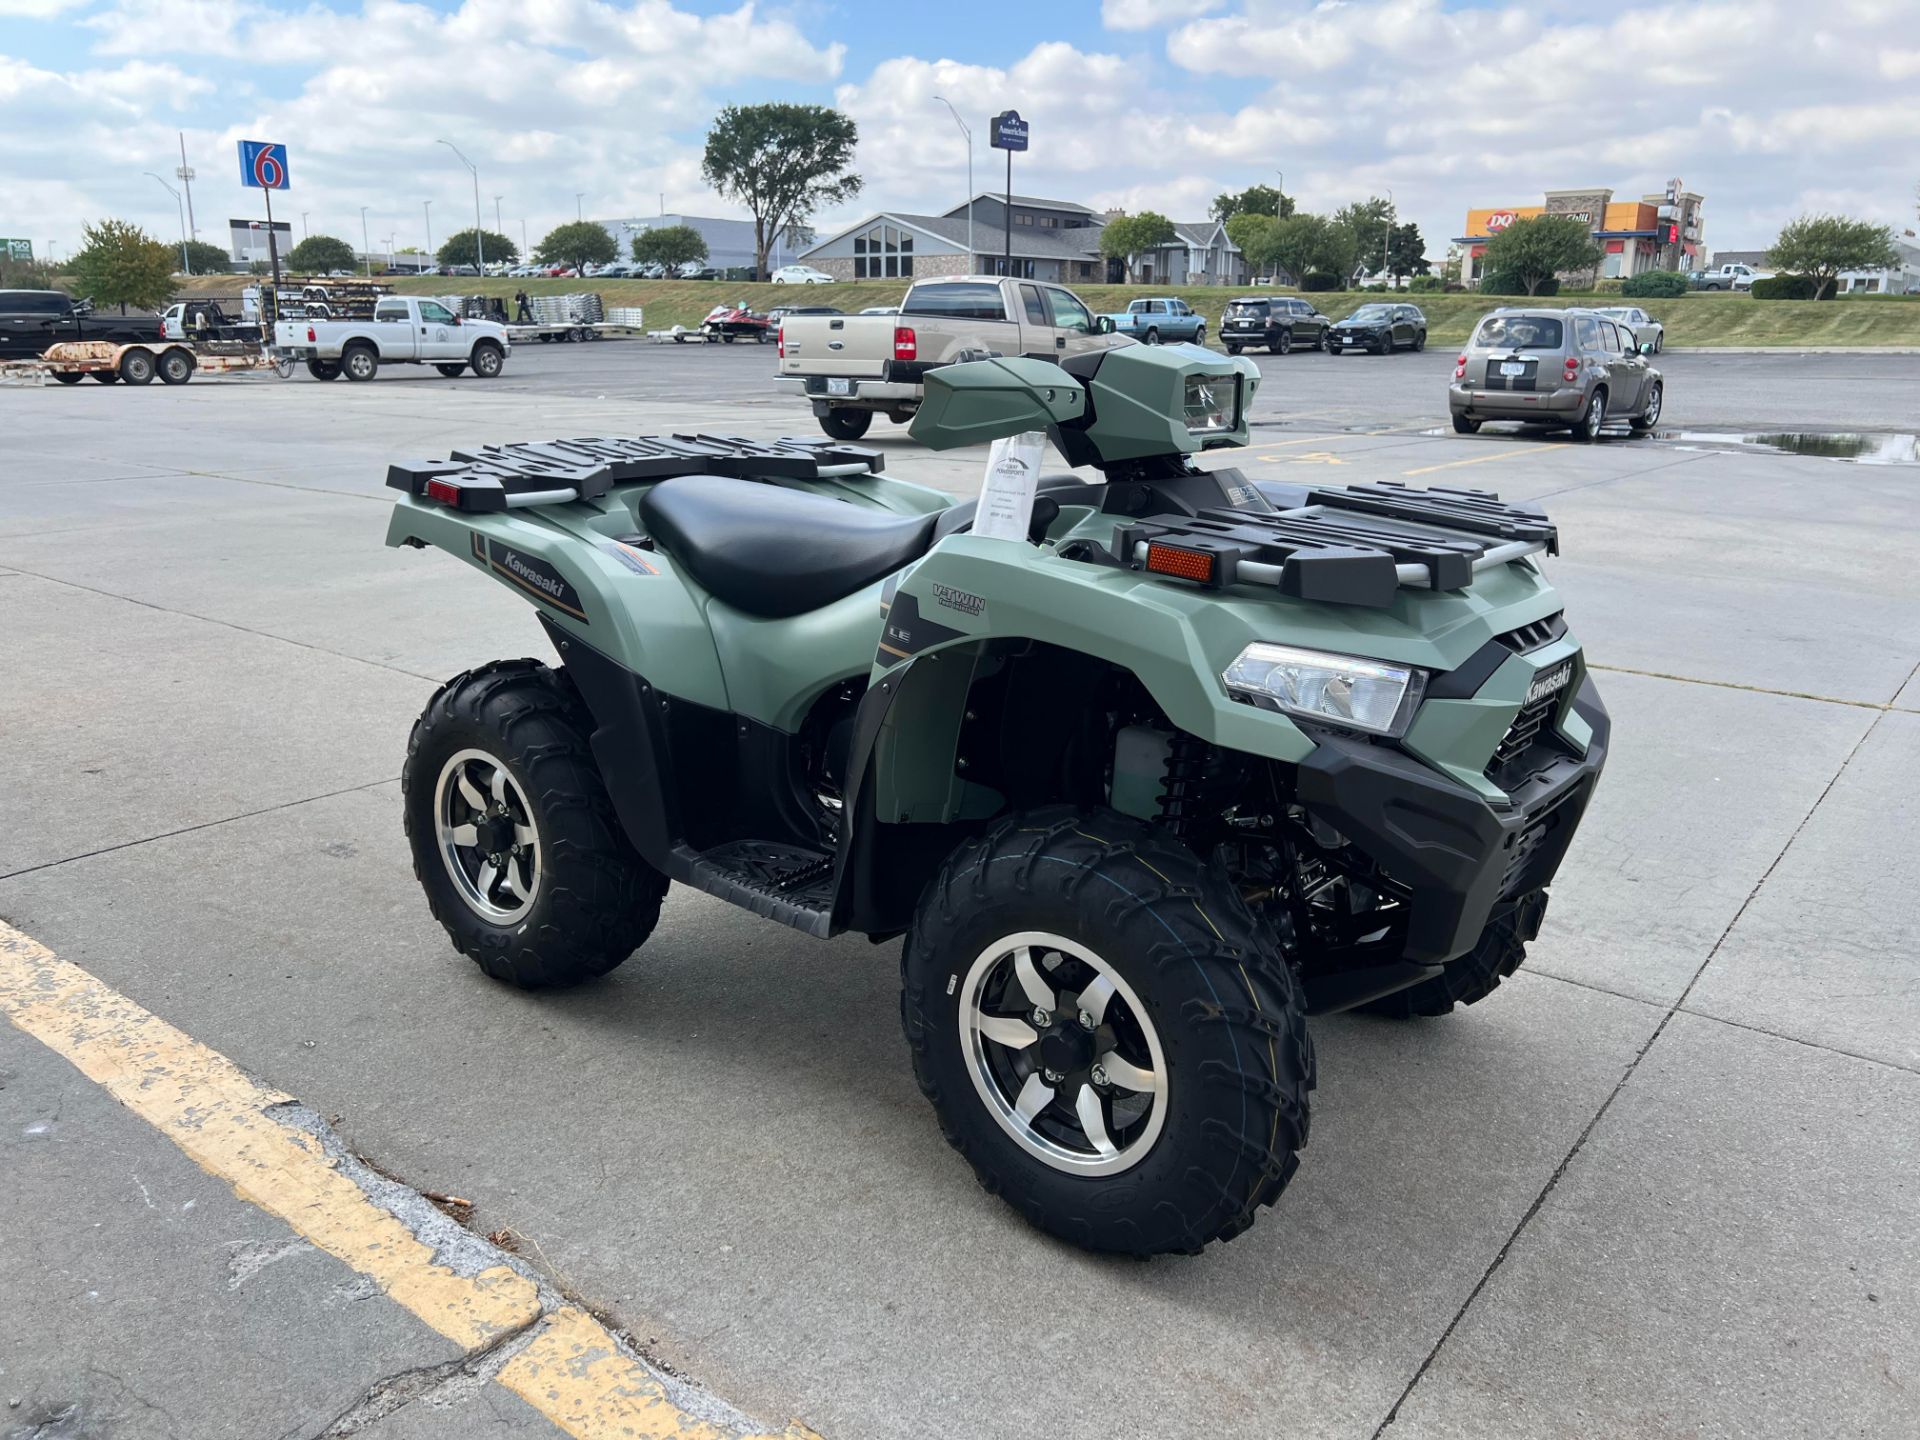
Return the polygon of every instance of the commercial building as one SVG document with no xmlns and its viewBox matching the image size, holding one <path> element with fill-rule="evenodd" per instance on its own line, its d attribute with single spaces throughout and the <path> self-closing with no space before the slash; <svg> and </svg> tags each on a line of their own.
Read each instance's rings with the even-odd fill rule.
<svg viewBox="0 0 1920 1440">
<path fill-rule="evenodd" d="M 717 270 L 752 268 L 755 264 L 755 230 L 752 220 L 672 214 L 599 221 L 614 238 L 618 247 L 618 258 L 624 261 L 631 259 L 631 242 L 636 235 L 650 229 L 684 225 L 698 232 L 708 245 L 708 256 L 705 264 Z M 788 242 L 786 235 L 776 233 L 769 248 L 769 264 L 772 269 L 794 261 L 797 246 Z M 801 246 L 812 244 L 813 231 L 803 228 L 796 238 Z"/>
<path fill-rule="evenodd" d="M 257 262 L 263 264 L 269 262 L 269 245 L 267 221 L 229 218 L 230 252 L 233 261 L 244 267 Z M 272 224 L 275 245 L 283 260 L 293 246 L 290 222 L 275 220 Z"/>
<path fill-rule="evenodd" d="M 1472 285 L 1483 277 L 1487 241 L 1516 221 L 1547 215 L 1569 216 L 1586 222 L 1604 254 L 1597 269 L 1563 277 L 1571 281 L 1629 277 L 1653 269 L 1682 270 L 1697 268 L 1704 253 L 1703 196 L 1686 190 L 1677 179 L 1661 194 L 1644 196 L 1638 201 L 1615 201 L 1612 189 L 1575 189 L 1547 191 L 1541 205 L 1512 205 L 1469 209 L 1462 234 L 1453 239 L 1463 250 L 1462 283 Z"/>
<path fill-rule="evenodd" d="M 1117 212 L 1102 214 L 1075 202 L 1020 195 L 1012 196 L 983 192 L 939 215 L 894 211 L 878 212 L 802 251 L 799 260 L 843 280 L 1007 273 L 1010 250 L 1013 275 L 1063 283 L 1119 283 L 1124 277 L 1124 263 L 1100 254 L 1100 230 Z M 1220 223 L 1208 221 L 1177 224 L 1174 243 L 1135 257 L 1135 278 L 1141 282 L 1180 285 L 1245 283 L 1245 265 Z"/>
</svg>

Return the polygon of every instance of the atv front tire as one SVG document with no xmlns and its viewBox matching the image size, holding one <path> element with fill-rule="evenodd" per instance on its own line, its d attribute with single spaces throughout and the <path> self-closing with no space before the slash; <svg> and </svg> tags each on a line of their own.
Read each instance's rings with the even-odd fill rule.
<svg viewBox="0 0 1920 1440">
<path fill-rule="evenodd" d="M 1364 1012 L 1400 1019 L 1429 1018 L 1446 1015 L 1459 1006 L 1475 1004 L 1491 995 L 1525 960 L 1526 942 L 1537 934 L 1546 899 L 1545 891 L 1532 891 L 1488 921 L 1474 948 L 1446 964 L 1439 975 L 1361 1006 Z"/>
<path fill-rule="evenodd" d="M 1057 806 L 1007 818 L 958 848 L 924 892 L 904 948 L 902 1015 L 916 1074 L 950 1144 L 968 1160 L 985 1190 L 1002 1196 L 1037 1227 L 1087 1249 L 1131 1254 L 1190 1253 L 1244 1231 L 1287 1184 L 1306 1138 L 1315 1062 L 1292 974 L 1227 880 L 1178 843 L 1134 818 Z"/>
<path fill-rule="evenodd" d="M 573 984 L 606 974 L 644 943 L 657 921 L 668 880 L 639 857 L 624 835 L 587 742 L 592 723 L 567 678 L 533 659 L 497 661 L 457 676 L 436 692 L 412 730 L 402 777 L 404 821 L 415 869 L 431 909 L 458 949 L 494 978 L 527 989 Z"/>
</svg>

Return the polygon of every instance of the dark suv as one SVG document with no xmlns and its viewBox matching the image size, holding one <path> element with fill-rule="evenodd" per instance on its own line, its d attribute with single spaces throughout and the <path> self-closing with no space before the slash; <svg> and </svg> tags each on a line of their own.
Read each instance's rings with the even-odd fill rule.
<svg viewBox="0 0 1920 1440">
<path fill-rule="evenodd" d="M 70 341 L 105 341 L 129 343 L 161 339 L 160 317 L 148 314 L 123 316 L 93 314 L 90 302 L 76 302 L 63 292 L 48 290 L 0 290 L 0 359 L 27 359 L 39 357 L 52 344 Z"/>
<path fill-rule="evenodd" d="M 1332 328 L 1330 348 L 1336 353 L 1361 349 L 1371 350 L 1374 354 L 1387 354 L 1402 346 L 1417 351 L 1424 350 L 1427 337 L 1427 319 L 1419 308 L 1410 304 L 1375 302 L 1364 304 Z"/>
<path fill-rule="evenodd" d="M 1228 303 L 1221 323 L 1219 339 L 1230 355 L 1238 355 L 1244 347 L 1265 345 L 1272 354 L 1286 354 L 1298 344 L 1324 350 L 1331 321 L 1308 301 L 1293 297 L 1270 296 L 1237 299 Z"/>
</svg>

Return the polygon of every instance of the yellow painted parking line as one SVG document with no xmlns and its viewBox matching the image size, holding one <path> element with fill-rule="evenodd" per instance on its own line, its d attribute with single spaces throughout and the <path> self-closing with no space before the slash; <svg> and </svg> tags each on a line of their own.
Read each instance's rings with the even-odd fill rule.
<svg viewBox="0 0 1920 1440">
<path fill-rule="evenodd" d="M 1504 448 L 1496 452 L 1444 463 L 1404 470 L 1403 475 L 1409 477 L 1527 455 L 1539 456 L 1556 452 L 1541 450 L 1535 447 L 1517 445 L 1510 449 Z"/>
<path fill-rule="evenodd" d="M 570 1305 L 547 1306 L 536 1283 L 506 1261 L 466 1276 L 435 1260 L 435 1252 L 400 1217 L 375 1203 L 332 1159 L 315 1136 L 277 1122 L 268 1112 L 293 1098 L 261 1085 L 227 1060 L 17 930 L 0 921 L 0 1012 L 169 1138 L 204 1170 L 229 1184 L 240 1198 L 281 1219 L 300 1235 L 373 1281 L 380 1290 L 444 1337 L 473 1353 L 527 1330 L 531 1338 L 493 1377 L 577 1440 L 729 1440 L 738 1433 L 679 1409 L 657 1379 L 586 1312 Z M 796 1425 L 778 1434 L 800 1440 L 812 1433 Z"/>
</svg>

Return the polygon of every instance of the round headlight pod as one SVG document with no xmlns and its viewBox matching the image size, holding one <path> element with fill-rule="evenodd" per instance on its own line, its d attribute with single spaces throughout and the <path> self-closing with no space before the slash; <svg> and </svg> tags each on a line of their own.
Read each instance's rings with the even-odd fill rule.
<svg viewBox="0 0 1920 1440">
<path fill-rule="evenodd" d="M 1263 642 L 1250 643 L 1223 673 L 1222 680 L 1230 694 L 1249 703 L 1374 734 L 1394 736 L 1403 734 L 1425 685 L 1425 672 L 1415 668 L 1390 662 Z"/>
</svg>

